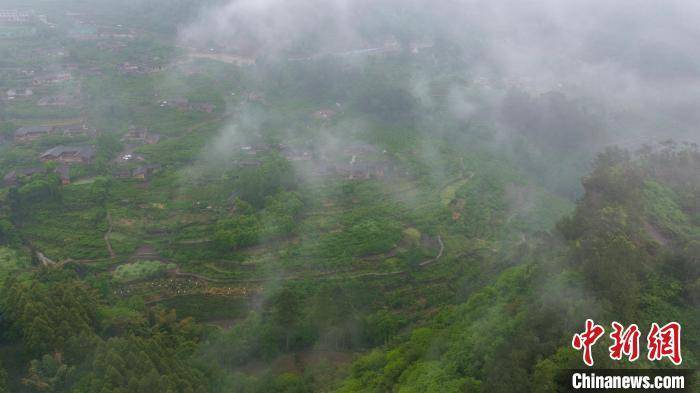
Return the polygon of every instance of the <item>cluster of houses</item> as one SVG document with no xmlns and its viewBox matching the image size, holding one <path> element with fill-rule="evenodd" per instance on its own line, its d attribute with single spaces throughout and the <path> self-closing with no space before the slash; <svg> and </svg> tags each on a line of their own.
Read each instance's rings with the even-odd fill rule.
<svg viewBox="0 0 700 393">
<path fill-rule="evenodd" d="M 138 179 L 144 181 L 148 180 L 150 176 L 158 172 L 162 168 L 160 164 L 145 164 L 132 169 L 124 167 L 118 168 L 113 172 L 113 176 L 117 178 L 129 178 Z"/>
<path fill-rule="evenodd" d="M 40 107 L 56 107 L 75 106 L 80 104 L 80 98 L 79 93 L 75 94 L 63 94 L 44 96 L 40 98 L 36 101 L 36 105 Z M 35 96 L 35 91 L 30 88 L 13 88 L 5 91 L 4 100 L 8 101 L 25 100 L 30 99 Z"/>
<path fill-rule="evenodd" d="M 0 10 L 0 23 L 7 24 L 27 24 L 33 21 L 34 13 L 29 11 L 9 10 Z"/>
<path fill-rule="evenodd" d="M 43 174 L 47 172 L 46 167 L 33 167 L 29 168 L 21 169 L 9 171 L 3 178 L 3 186 L 9 187 L 17 185 L 20 179 L 24 177 L 30 177 L 36 174 Z M 66 165 L 59 165 L 52 171 L 58 175 L 63 185 L 70 184 L 70 166 Z"/>
<path fill-rule="evenodd" d="M 77 164 L 88 164 L 92 163 L 96 153 L 95 149 L 91 146 L 71 146 L 59 145 L 45 151 L 38 156 L 39 160 L 43 163 L 53 162 L 57 164 L 54 171 L 60 178 L 63 184 L 70 184 L 70 166 Z M 96 130 L 90 128 L 83 123 L 77 123 L 58 126 L 39 125 L 37 126 L 25 126 L 16 130 L 14 134 L 14 141 L 17 143 L 26 143 L 34 141 L 48 135 L 60 135 L 68 137 L 94 137 L 96 134 Z M 33 167 L 23 169 L 13 170 L 6 174 L 3 180 L 6 186 L 15 185 L 20 178 L 46 172 L 45 167 Z"/>
<path fill-rule="evenodd" d="M 90 20 L 82 20 L 78 18 L 80 16 L 74 14 L 75 23 L 70 28 L 68 32 L 68 36 L 73 39 L 85 41 L 100 40 L 132 40 L 137 38 L 137 33 L 133 30 L 120 25 L 114 26 L 101 26 Z"/>
<path fill-rule="evenodd" d="M 372 145 L 364 143 L 349 143 L 327 154 L 315 154 L 313 150 L 308 148 L 290 146 L 283 144 L 260 144 L 239 146 L 239 150 L 242 154 L 254 156 L 268 152 L 272 150 L 276 151 L 286 159 L 293 162 L 307 162 L 315 176 L 330 176 L 339 177 L 350 180 L 375 179 L 382 179 L 394 173 L 395 169 L 393 164 L 390 160 L 383 158 L 379 160 L 366 158 L 371 155 L 375 156 L 379 154 L 383 155 L 387 151 L 381 151 Z M 239 159 L 234 162 L 240 167 L 256 167 L 262 164 L 261 160 L 253 159 Z M 338 163 L 326 155 L 333 157 L 345 156 L 351 158 L 349 162 Z"/>
<path fill-rule="evenodd" d="M 54 132 L 55 128 L 56 127 L 50 126 L 38 125 L 40 126 L 25 126 L 20 128 L 16 130 L 14 134 L 14 138 L 15 142 L 20 143 L 24 143 L 34 141 L 39 139 Z"/>
<path fill-rule="evenodd" d="M 90 128 L 86 125 L 82 123 L 77 123 L 60 126 L 39 125 L 33 126 L 24 126 L 16 130 L 14 134 L 14 141 L 17 143 L 26 143 L 34 141 L 48 135 L 56 134 L 68 137 L 94 137 L 96 134 L 96 130 Z"/>
<path fill-rule="evenodd" d="M 136 146 L 144 144 L 154 144 L 160 141 L 160 135 L 150 132 L 145 128 L 131 126 L 121 141 L 128 143 L 127 152 L 122 154 L 115 160 L 115 164 L 126 164 L 138 161 L 143 163 L 135 168 L 128 168 L 123 165 L 118 165 L 112 175 L 119 178 L 132 178 L 146 181 L 153 174 L 160 170 L 161 166 L 157 164 L 144 164 L 145 159 L 132 153 Z M 63 184 L 70 184 L 70 166 L 75 165 L 88 165 L 93 163 L 96 153 L 95 147 L 87 145 L 58 145 L 47 150 L 40 154 L 38 159 L 43 163 L 55 163 L 56 165 L 53 171 L 58 174 Z M 27 126 L 19 128 L 14 135 L 15 143 L 25 143 L 37 140 L 48 135 L 61 135 L 69 137 L 82 136 L 94 137 L 96 133 L 95 129 L 91 129 L 80 123 L 61 126 Z M 28 177 L 40 173 L 46 173 L 46 167 L 34 167 L 14 170 L 6 174 L 3 180 L 5 186 L 11 186 L 17 184 L 22 177 Z"/>
<path fill-rule="evenodd" d="M 95 149 L 91 146 L 69 146 L 59 145 L 47 150 L 39 156 L 41 162 L 55 162 L 63 164 L 91 164 L 95 154 Z"/>
<path fill-rule="evenodd" d="M 143 127 L 130 126 L 126 133 L 120 140 L 126 144 L 125 150 L 113 161 L 117 166 L 113 172 L 113 176 L 119 178 L 133 178 L 146 181 L 154 173 L 161 169 L 160 164 L 142 164 L 135 168 L 130 168 L 125 165 L 135 162 L 143 162 L 146 160 L 141 156 L 134 153 L 135 148 L 140 145 L 149 144 L 157 144 L 161 139 L 161 135 L 150 132 L 147 128 Z"/>
</svg>

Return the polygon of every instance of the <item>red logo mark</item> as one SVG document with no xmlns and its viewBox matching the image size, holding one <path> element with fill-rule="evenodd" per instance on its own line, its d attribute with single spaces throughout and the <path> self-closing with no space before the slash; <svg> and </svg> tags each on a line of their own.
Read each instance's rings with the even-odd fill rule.
<svg viewBox="0 0 700 393">
<path fill-rule="evenodd" d="M 614 342 L 609 348 L 611 359 L 617 360 L 621 360 L 623 354 L 627 356 L 629 361 L 633 362 L 639 358 L 639 342 L 640 332 L 638 326 L 635 324 L 631 324 L 626 330 L 619 322 L 612 322 L 612 326 L 614 330 L 610 335 Z"/>
<path fill-rule="evenodd" d="M 591 319 L 586 319 L 586 330 L 582 333 L 573 335 L 572 343 L 573 349 L 579 350 L 583 349 L 583 359 L 586 365 L 591 366 L 594 364 L 592 355 L 591 348 L 603 335 L 605 331 L 603 327 L 595 324 Z"/>
<path fill-rule="evenodd" d="M 675 322 L 671 322 L 661 327 L 656 323 L 652 323 L 651 329 L 647 337 L 648 349 L 648 359 L 651 361 L 660 360 L 667 356 L 676 366 L 682 364 L 681 349 L 681 341 L 680 337 L 681 331 L 681 327 L 679 323 Z"/>
</svg>

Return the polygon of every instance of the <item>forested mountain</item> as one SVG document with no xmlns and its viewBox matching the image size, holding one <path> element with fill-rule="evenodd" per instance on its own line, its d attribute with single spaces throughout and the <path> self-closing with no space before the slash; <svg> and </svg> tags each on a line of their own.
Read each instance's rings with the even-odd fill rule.
<svg viewBox="0 0 700 393">
<path fill-rule="evenodd" d="M 491 284 L 471 294 L 465 302 L 444 308 L 434 323 L 418 329 L 384 350 L 375 350 L 354 363 L 351 375 L 340 391 L 462 392 L 467 391 L 502 392 L 525 391 L 556 391 L 557 374 L 562 369 L 579 367 L 581 355 L 571 348 L 571 331 L 577 331 L 581 314 L 601 322 L 637 323 L 645 327 L 656 321 L 679 321 L 687 331 L 694 331 L 700 321 L 697 310 L 699 274 L 697 267 L 699 231 L 697 216 L 699 195 L 698 180 L 700 157 L 696 148 L 668 146 L 659 151 L 644 149 L 635 155 L 621 149 L 610 149 L 598 156 L 591 174 L 583 179 L 585 192 L 572 215 L 559 222 L 556 230 L 540 238 L 522 263 L 506 270 Z M 698 340 L 691 335 L 684 337 L 684 359 L 691 369 L 697 364 Z M 599 368 L 627 366 L 632 364 L 617 364 L 606 356 L 608 344 L 595 349 Z M 634 367 L 652 367 L 651 361 L 641 360 Z"/>
</svg>

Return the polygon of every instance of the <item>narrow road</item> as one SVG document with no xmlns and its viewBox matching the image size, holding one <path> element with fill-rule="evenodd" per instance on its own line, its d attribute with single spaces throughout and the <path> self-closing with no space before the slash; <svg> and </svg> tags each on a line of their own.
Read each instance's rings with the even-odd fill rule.
<svg viewBox="0 0 700 393">
<path fill-rule="evenodd" d="M 381 277 L 404 274 L 409 270 L 401 270 L 386 272 L 374 272 L 360 273 L 348 276 L 338 276 L 347 273 L 351 273 L 357 269 L 349 269 L 347 270 L 338 270 L 320 273 L 312 275 L 291 275 L 281 278 L 282 281 L 290 281 L 304 279 L 324 279 L 335 278 L 354 279 L 368 277 Z M 174 270 L 175 275 L 181 277 L 189 277 L 213 283 L 239 283 L 244 284 L 261 283 L 267 281 L 267 279 L 232 280 L 211 278 L 195 273 L 181 272 L 179 267 Z M 422 262 L 417 265 L 421 268 L 428 266 L 437 262 L 441 259 L 444 254 L 445 247 L 440 235 L 437 238 L 440 248 L 436 256 Z"/>
<path fill-rule="evenodd" d="M 112 232 L 113 228 L 113 222 L 111 217 L 111 213 L 108 211 L 106 217 L 108 221 L 108 225 L 109 224 L 107 233 L 104 236 L 104 240 L 105 242 L 111 259 L 115 259 L 116 255 L 113 249 L 110 241 L 109 238 Z"/>
</svg>

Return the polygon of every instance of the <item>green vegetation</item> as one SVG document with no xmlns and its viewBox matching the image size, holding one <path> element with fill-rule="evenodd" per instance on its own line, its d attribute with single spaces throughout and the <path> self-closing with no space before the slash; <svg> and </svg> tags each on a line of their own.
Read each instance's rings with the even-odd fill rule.
<svg viewBox="0 0 700 393">
<path fill-rule="evenodd" d="M 152 278 L 161 274 L 166 270 L 173 269 L 177 266 L 174 264 L 165 264 L 159 261 L 139 261 L 137 262 L 121 265 L 116 268 L 113 275 L 115 280 L 122 282 L 126 282 L 144 279 Z"/>
<path fill-rule="evenodd" d="M 353 40 L 339 42 L 342 52 L 310 30 L 292 47 L 271 55 L 243 28 L 246 45 L 213 37 L 197 44 L 183 41 L 204 3 L 216 6 L 220 1 L 63 0 L 59 2 L 29 1 L 36 11 L 26 25 L 0 26 L 0 176 L 0 393 L 407 392 L 555 392 L 559 370 L 581 367 L 580 354 L 571 349 L 571 337 L 589 317 L 604 325 L 614 320 L 643 326 L 676 320 L 683 325 L 683 367 L 698 368 L 700 285 L 700 153 L 696 145 L 668 142 L 634 151 L 602 147 L 617 130 L 607 130 L 605 110 L 562 92 L 528 93 L 504 76 L 483 77 L 474 59 L 486 57 L 488 43 L 475 34 L 462 48 L 413 18 L 379 2 L 353 17 L 362 26 Z M 610 362 L 604 337 L 595 351 L 596 367 L 668 368 L 668 362 Z M 86 154 L 43 155 L 59 145 L 76 148 Z M 22 134 L 37 125 L 40 135 Z"/>
</svg>

